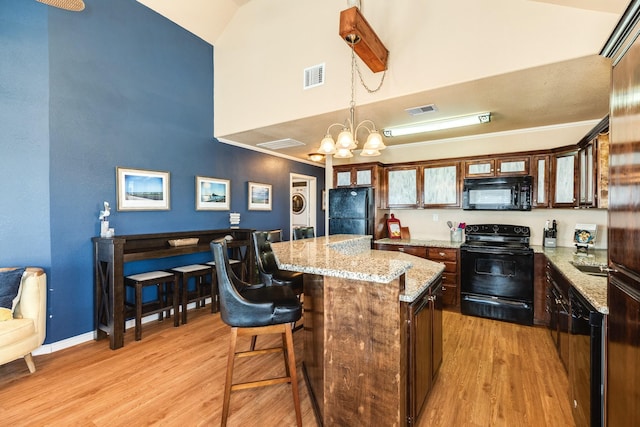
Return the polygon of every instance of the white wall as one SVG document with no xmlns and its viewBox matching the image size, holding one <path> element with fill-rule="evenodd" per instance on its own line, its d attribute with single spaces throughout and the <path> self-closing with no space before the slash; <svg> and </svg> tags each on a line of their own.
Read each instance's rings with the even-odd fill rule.
<svg viewBox="0 0 640 427">
<path fill-rule="evenodd" d="M 597 224 L 597 236 L 596 248 L 603 249 L 607 248 L 607 211 L 603 209 L 534 209 L 529 212 L 466 211 L 461 209 L 437 209 L 403 210 L 390 210 L 401 222 L 402 227 L 409 227 L 412 239 L 424 239 L 449 240 L 447 221 L 455 223 L 465 222 L 467 224 L 491 224 L 496 223 L 529 226 L 531 230 L 531 245 L 542 245 L 543 231 L 546 220 L 556 220 L 558 225 L 558 246 L 573 247 L 573 231 L 577 223 Z M 436 215 L 438 220 L 433 220 Z"/>
<path fill-rule="evenodd" d="M 619 14 L 598 12 L 523 0 L 469 0 L 447 1 L 417 0 L 368 0 L 361 3 L 363 14 L 390 51 L 389 68 L 384 84 L 377 94 L 359 93 L 358 106 L 374 102 L 498 74 L 595 54 L 605 42 L 619 18 Z M 349 68 L 350 58 L 348 46 L 338 35 L 339 12 L 347 7 L 345 0 L 302 1 L 298 0 L 252 0 L 239 9 L 215 45 L 215 135 L 224 135 L 329 112 L 345 109 L 345 97 L 334 95 L 349 93 L 350 80 L 344 74 Z M 326 62 L 326 83 L 320 87 L 305 91 L 302 87 L 303 68 Z M 363 78 L 373 86 L 381 78 L 364 67 Z"/>
</svg>

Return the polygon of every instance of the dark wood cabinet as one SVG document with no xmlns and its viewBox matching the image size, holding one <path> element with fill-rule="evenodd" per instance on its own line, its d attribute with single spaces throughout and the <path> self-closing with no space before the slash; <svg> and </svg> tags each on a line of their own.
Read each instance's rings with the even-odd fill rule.
<svg viewBox="0 0 640 427">
<path fill-rule="evenodd" d="M 363 186 L 376 188 L 379 184 L 379 176 L 382 165 L 379 163 L 364 163 L 360 164 L 340 165 L 333 166 L 334 188 L 345 187 L 356 187 Z"/>
<path fill-rule="evenodd" d="M 529 156 L 524 156 L 520 157 L 500 157 L 496 158 L 496 165 L 495 172 L 496 176 L 504 176 L 525 175 L 529 175 L 530 171 L 530 160 Z"/>
<path fill-rule="evenodd" d="M 443 291 L 443 305 L 447 308 L 459 309 L 459 280 L 460 276 L 459 271 L 459 250 L 452 248 L 428 247 L 426 258 L 433 261 L 441 262 L 445 264 L 445 269 L 442 274 L 443 280 L 442 293 Z"/>
<path fill-rule="evenodd" d="M 541 253 L 534 253 L 534 324 L 536 325 L 549 326 L 549 313 L 547 303 L 547 282 L 545 273 L 547 260 L 545 255 Z"/>
<path fill-rule="evenodd" d="M 552 339 L 555 345 L 561 360 L 568 373 L 569 366 L 569 329 L 570 323 L 569 296 L 568 296 L 570 284 L 554 266 L 549 262 L 546 263 L 545 275 L 547 283 L 547 307 L 549 318 L 549 328 Z"/>
<path fill-rule="evenodd" d="M 640 3 L 633 0 L 620 23 L 628 22 L 629 27 L 615 32 L 628 39 L 613 41 L 619 50 L 613 56 L 610 128 L 610 154 L 608 216 L 608 254 L 609 258 L 608 303 L 606 392 L 606 421 L 608 426 L 633 426 L 640 425 L 640 345 L 640 250 L 638 244 L 640 240 L 640 161 L 640 100 L 638 96 L 640 57 L 638 19 L 635 15 Z"/>
<path fill-rule="evenodd" d="M 608 133 L 609 125 L 609 117 L 607 116 L 582 139 L 578 144 L 578 165 L 579 169 L 578 192 L 578 206 L 586 208 L 591 208 L 593 207 L 604 208 L 608 207 L 609 152 L 609 137 Z"/>
<path fill-rule="evenodd" d="M 487 177 L 500 176 L 529 175 L 530 171 L 530 158 L 527 154 L 522 156 L 500 156 L 492 158 L 487 158 L 465 161 L 465 178 Z"/>
<path fill-rule="evenodd" d="M 460 207 L 461 201 L 461 196 L 460 161 L 449 161 L 447 162 L 430 162 L 425 164 L 422 168 L 422 204 L 424 208 L 443 208 Z"/>
<path fill-rule="evenodd" d="M 421 414 L 433 385 L 434 380 L 442 361 L 443 336 L 442 331 L 442 287 L 441 280 L 437 278 L 413 303 L 404 305 L 408 352 L 408 388 L 407 411 L 408 425 L 413 425 Z"/>
<path fill-rule="evenodd" d="M 543 155 L 536 155 L 532 156 L 531 169 L 531 174 L 534 181 L 532 199 L 532 207 L 537 208 L 545 208 L 549 207 L 550 182 L 549 177 L 550 157 L 547 153 Z"/>
<path fill-rule="evenodd" d="M 386 208 L 417 208 L 421 205 L 422 187 L 422 181 L 420 178 L 420 167 L 417 165 L 409 166 L 395 166 L 385 168 L 385 180 L 387 188 L 386 203 Z"/>
<path fill-rule="evenodd" d="M 572 150 L 555 153 L 551 157 L 551 208 L 565 208 L 576 207 L 578 204 L 578 196 L 577 196 L 579 185 L 577 178 L 579 169 L 578 156 L 578 149 L 570 149 Z"/>
</svg>

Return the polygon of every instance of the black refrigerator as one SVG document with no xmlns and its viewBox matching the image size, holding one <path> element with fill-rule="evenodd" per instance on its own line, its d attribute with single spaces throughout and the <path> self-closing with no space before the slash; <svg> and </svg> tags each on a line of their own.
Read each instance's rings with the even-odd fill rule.
<svg viewBox="0 0 640 427">
<path fill-rule="evenodd" d="M 374 209 L 375 209 L 373 188 L 360 187 L 358 188 L 338 188 L 329 190 L 329 234 L 346 234 L 373 235 L 374 231 Z"/>
</svg>

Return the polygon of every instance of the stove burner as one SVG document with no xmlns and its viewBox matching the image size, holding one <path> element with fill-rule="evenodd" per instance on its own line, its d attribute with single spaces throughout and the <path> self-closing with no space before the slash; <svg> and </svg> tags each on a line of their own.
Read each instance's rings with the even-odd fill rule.
<svg viewBox="0 0 640 427">
<path fill-rule="evenodd" d="M 528 253 L 533 251 L 529 247 L 530 231 L 529 227 L 524 226 L 497 224 L 480 224 L 478 225 L 467 225 L 465 229 L 466 237 L 465 243 L 461 245 L 461 249 L 466 250 L 485 250 L 493 252 L 502 250 L 511 252 L 516 251 L 520 253 Z"/>
</svg>

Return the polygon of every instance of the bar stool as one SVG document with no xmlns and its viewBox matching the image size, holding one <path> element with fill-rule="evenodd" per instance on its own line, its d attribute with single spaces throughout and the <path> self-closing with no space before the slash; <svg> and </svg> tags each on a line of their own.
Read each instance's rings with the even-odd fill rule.
<svg viewBox="0 0 640 427">
<path fill-rule="evenodd" d="M 175 274 L 163 271 L 153 271 L 132 275 L 125 277 L 125 286 L 132 287 L 135 291 L 135 300 L 133 304 L 127 302 L 126 305 L 135 307 L 135 341 L 141 340 L 141 321 L 143 315 L 158 314 L 158 321 L 163 320 L 163 314 L 166 310 L 168 318 L 170 315 L 170 309 L 173 308 L 174 312 L 174 327 L 179 327 L 178 311 L 179 313 L 178 294 L 177 283 Z M 149 286 L 155 286 L 157 289 L 157 299 L 153 301 L 143 304 L 142 297 L 142 289 Z M 171 304 L 169 301 L 169 296 L 171 296 Z"/>
<path fill-rule="evenodd" d="M 302 422 L 291 324 L 299 319 L 302 313 L 302 306 L 290 287 L 276 286 L 253 285 L 240 281 L 231 270 L 224 238 L 210 242 L 211 251 L 218 266 L 216 270 L 219 287 L 221 320 L 231 327 L 231 334 L 224 393 L 221 426 L 226 426 L 229 409 L 231 391 L 285 383 L 291 383 L 297 425 L 301 426 Z M 268 354 L 282 351 L 284 358 L 286 376 L 241 383 L 232 384 L 235 357 L 247 357 Z M 236 351 L 237 336 L 253 336 L 257 334 L 273 334 L 280 333 L 282 346 L 254 351 Z"/>
<path fill-rule="evenodd" d="M 315 236 L 314 228 L 313 226 L 310 226 L 306 227 L 297 227 L 293 229 L 293 240 L 297 240 L 309 238 L 314 238 Z"/>
<path fill-rule="evenodd" d="M 196 302 L 196 308 L 204 307 L 206 304 L 206 297 L 211 296 L 211 313 L 217 312 L 217 281 L 213 278 L 214 273 L 212 267 L 208 265 L 198 264 L 192 264 L 169 269 L 179 278 L 179 284 L 182 314 L 182 323 L 187 324 L 187 307 L 190 302 Z M 195 291 L 189 292 L 189 279 L 195 278 Z M 207 280 L 207 276 L 211 276 L 211 280 Z"/>
<path fill-rule="evenodd" d="M 216 302 L 215 311 L 210 311 L 213 313 L 217 313 L 220 309 L 220 297 L 218 294 L 218 279 L 216 276 L 216 261 L 210 261 L 205 264 L 211 267 L 211 286 L 214 287 L 213 282 L 215 282 L 216 296 Z M 243 270 L 242 269 L 242 261 L 235 259 L 230 259 L 229 262 L 237 277 L 242 277 Z M 213 310 L 214 306 L 211 306 L 211 310 Z"/>
</svg>

